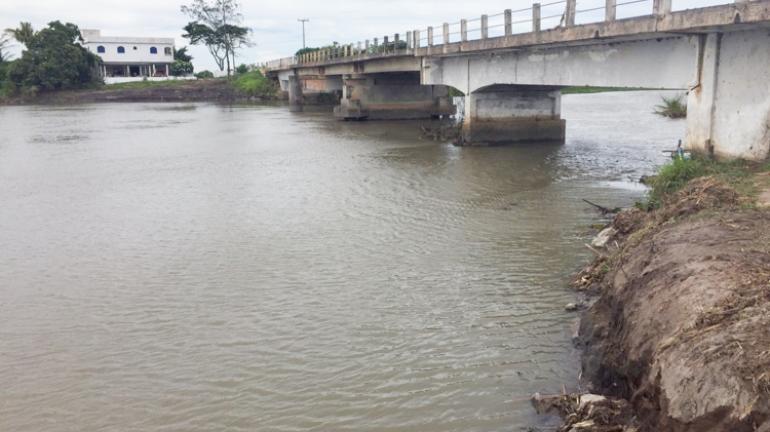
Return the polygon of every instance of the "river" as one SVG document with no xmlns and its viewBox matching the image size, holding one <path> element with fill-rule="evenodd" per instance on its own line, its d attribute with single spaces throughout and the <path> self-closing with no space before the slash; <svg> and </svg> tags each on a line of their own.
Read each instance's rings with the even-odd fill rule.
<svg viewBox="0 0 770 432">
<path fill-rule="evenodd" d="M 327 113 L 291 113 L 284 107 L 199 104 L 120 104 L 0 107 L 0 431 L 421 431 L 517 431 L 553 425 L 553 420 L 534 415 L 527 399 L 534 392 L 555 392 L 576 387 L 579 359 L 570 342 L 575 315 L 563 310 L 576 296 L 568 287 L 569 275 L 588 262 L 589 226 L 600 219 L 584 198 L 612 207 L 630 205 L 645 193 L 635 181 L 667 159 L 661 150 L 674 148 L 684 133 L 684 124 L 652 115 L 659 91 L 565 96 L 562 103 L 569 136 L 564 146 L 534 144 L 492 148 L 463 148 L 419 139 L 419 122 L 337 122 Z"/>
</svg>

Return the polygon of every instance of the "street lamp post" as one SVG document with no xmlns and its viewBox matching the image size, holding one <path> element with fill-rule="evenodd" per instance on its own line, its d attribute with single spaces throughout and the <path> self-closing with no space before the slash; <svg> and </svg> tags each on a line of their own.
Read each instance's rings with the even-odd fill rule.
<svg viewBox="0 0 770 432">
<path fill-rule="evenodd" d="M 302 33 L 303 45 L 303 49 L 306 48 L 305 29 L 305 23 L 311 21 L 308 19 L 297 19 L 299 20 L 297 21 L 302 23 Z"/>
</svg>

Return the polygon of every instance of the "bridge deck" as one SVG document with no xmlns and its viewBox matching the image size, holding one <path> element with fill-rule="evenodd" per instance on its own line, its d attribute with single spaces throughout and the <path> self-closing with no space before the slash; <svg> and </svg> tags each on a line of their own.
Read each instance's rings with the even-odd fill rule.
<svg viewBox="0 0 770 432">
<path fill-rule="evenodd" d="M 514 34 L 510 34 L 510 21 L 506 26 L 507 35 L 496 37 L 483 37 L 479 39 L 449 43 L 448 25 L 444 26 L 442 40 L 448 43 L 432 44 L 433 35 L 431 30 L 428 46 L 420 46 L 421 39 L 418 31 L 407 33 L 407 42 L 401 42 L 397 37 L 393 43 L 382 45 L 377 49 L 365 49 L 359 45 L 347 45 L 306 54 L 298 57 L 290 57 L 266 63 L 265 69 L 269 72 L 309 67 L 316 67 L 408 57 L 426 57 L 464 55 L 490 51 L 529 48 L 578 45 L 661 38 L 673 35 L 706 33 L 747 30 L 759 27 L 770 27 L 770 0 L 758 0 L 673 12 L 666 10 L 656 10 L 652 15 L 577 25 L 561 25 L 551 29 Z M 614 4 L 614 0 L 608 0 L 608 4 Z M 539 23 L 532 27 L 538 29 Z M 481 30 L 483 36 L 487 31 Z"/>
</svg>

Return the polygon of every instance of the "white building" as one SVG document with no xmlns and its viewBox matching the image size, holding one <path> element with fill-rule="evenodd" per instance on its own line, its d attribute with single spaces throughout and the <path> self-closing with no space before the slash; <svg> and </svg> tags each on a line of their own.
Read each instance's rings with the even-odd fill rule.
<svg viewBox="0 0 770 432">
<path fill-rule="evenodd" d="M 157 77 L 161 78 L 170 76 L 170 67 L 174 60 L 173 54 L 174 50 L 174 38 L 109 37 L 101 35 L 100 30 L 80 30 L 84 41 L 84 46 L 91 52 L 101 57 L 103 61 L 102 73 L 106 81 L 119 81 L 124 78 L 142 79 L 146 77 Z"/>
</svg>

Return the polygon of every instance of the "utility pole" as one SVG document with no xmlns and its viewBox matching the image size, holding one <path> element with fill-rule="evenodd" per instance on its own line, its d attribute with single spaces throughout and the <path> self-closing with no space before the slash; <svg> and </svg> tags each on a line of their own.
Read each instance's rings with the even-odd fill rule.
<svg viewBox="0 0 770 432">
<path fill-rule="evenodd" d="M 299 20 L 297 21 L 302 23 L 302 35 L 303 45 L 303 49 L 306 48 L 305 29 L 305 23 L 310 21 L 310 20 L 305 18 L 303 19 L 297 19 Z"/>
</svg>

